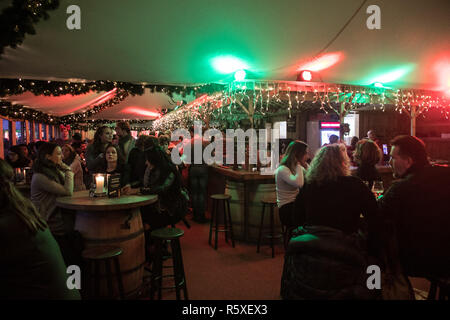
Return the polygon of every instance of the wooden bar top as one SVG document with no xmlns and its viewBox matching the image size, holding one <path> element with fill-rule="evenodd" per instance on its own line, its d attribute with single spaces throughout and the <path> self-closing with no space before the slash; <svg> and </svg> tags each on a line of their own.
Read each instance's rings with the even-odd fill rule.
<svg viewBox="0 0 450 320">
<path fill-rule="evenodd" d="M 266 175 L 259 172 L 253 172 L 247 171 L 242 169 L 236 170 L 222 166 L 214 165 L 210 167 L 217 173 L 222 175 L 231 180 L 240 181 L 240 182 L 249 181 L 262 182 L 275 183 L 274 174 L 270 174 Z"/>
<path fill-rule="evenodd" d="M 67 209 L 89 211 L 105 211 L 122 210 L 134 208 L 152 204 L 158 200 L 158 195 L 124 195 L 117 198 L 99 197 L 89 198 L 89 191 L 77 191 L 79 192 L 74 192 L 72 196 L 60 197 L 56 199 L 56 205 L 63 208 Z"/>
<path fill-rule="evenodd" d="M 377 171 L 381 174 L 386 174 L 384 173 L 392 174 L 392 169 L 390 165 L 376 165 L 376 167 Z M 350 171 L 351 169 L 352 175 L 356 171 L 358 167 L 354 166 L 350 166 Z"/>
</svg>

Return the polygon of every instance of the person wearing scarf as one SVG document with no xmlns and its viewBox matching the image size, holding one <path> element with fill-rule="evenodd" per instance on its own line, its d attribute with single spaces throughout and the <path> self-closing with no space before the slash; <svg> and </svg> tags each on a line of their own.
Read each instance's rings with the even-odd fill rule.
<svg viewBox="0 0 450 320">
<path fill-rule="evenodd" d="M 37 158 L 33 165 L 33 175 L 31 183 L 31 200 L 41 216 L 47 223 L 52 234 L 58 242 L 65 261 L 68 266 L 79 261 L 79 256 L 75 253 L 73 243 L 68 238 L 73 235 L 73 225 L 69 215 L 64 214 L 56 205 L 56 198 L 64 196 L 70 196 L 73 194 L 74 182 L 74 176 L 69 166 L 62 162 L 62 153 L 61 148 L 55 143 L 45 143 L 39 149 Z"/>
</svg>

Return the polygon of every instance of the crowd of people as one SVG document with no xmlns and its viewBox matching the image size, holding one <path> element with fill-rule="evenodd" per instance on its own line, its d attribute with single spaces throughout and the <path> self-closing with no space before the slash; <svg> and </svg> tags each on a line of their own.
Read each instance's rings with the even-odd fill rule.
<svg viewBox="0 0 450 320">
<path fill-rule="evenodd" d="M 447 202 L 450 197 L 450 177 L 449 168 L 430 166 L 423 141 L 411 136 L 399 136 L 391 141 L 391 165 L 396 181 L 378 200 L 371 191 L 372 183 L 381 178 L 375 166 L 383 159 L 378 143 L 374 136 L 353 140 L 348 147 L 336 140 L 324 145 L 310 160 L 308 145 L 301 141 L 292 141 L 287 147 L 275 172 L 275 179 L 280 220 L 289 232 L 281 285 L 281 296 L 285 299 L 373 299 L 379 291 L 371 291 L 366 287 L 367 265 L 379 265 L 383 270 L 401 267 L 402 273 L 409 276 L 429 277 L 448 276 L 450 244 L 448 229 L 450 225 Z M 168 136 L 141 135 L 134 140 L 128 122 L 118 122 L 116 129 L 118 138 L 114 144 L 113 128 L 104 125 L 96 130 L 92 143 L 86 145 L 77 134 L 71 141 L 35 143 L 30 150 L 25 144 L 11 147 L 5 160 L 0 159 L 0 206 L 4 209 L 0 215 L 0 241 L 15 250 L 8 250 L 0 254 L 0 263 L 3 267 L 0 277 L 3 288 L 0 292 L 0 298 L 54 298 L 80 299 L 78 292 L 65 289 L 64 265 L 80 264 L 82 245 L 81 236 L 73 229 L 74 213 L 56 206 L 56 197 L 71 196 L 74 192 L 91 188 L 92 175 L 97 173 L 120 174 L 121 194 L 158 194 L 159 204 L 142 207 L 141 212 L 146 231 L 147 260 L 151 260 L 151 239 L 148 235 L 153 230 L 177 223 L 186 215 L 190 203 L 194 221 L 201 223 L 208 221 L 205 214 L 208 176 L 207 164 L 176 165 L 171 161 Z M 14 185 L 14 168 L 32 167 L 31 199 L 24 198 Z M 205 148 L 205 141 L 194 135 L 190 147 L 200 143 Z M 354 176 L 349 173 L 351 163 L 358 167 Z M 186 170 L 189 174 L 188 183 L 182 179 Z"/>
<path fill-rule="evenodd" d="M 430 165 L 424 143 L 420 139 L 410 136 L 399 136 L 391 141 L 391 155 L 390 164 L 396 179 L 390 188 L 378 200 L 371 190 L 371 184 L 380 177 L 375 167 L 381 158 L 381 152 L 376 142 L 370 139 L 363 139 L 355 143 L 353 158 L 358 167 L 355 177 L 350 174 L 350 160 L 346 146 L 338 142 L 328 144 L 320 148 L 308 166 L 305 161 L 302 150 L 306 147 L 302 141 L 294 141 L 288 146 L 286 154 L 276 172 L 277 197 L 281 221 L 287 228 L 294 229 L 286 253 L 281 286 L 281 294 L 284 299 L 379 299 L 380 291 L 369 289 L 366 283 L 368 265 L 378 265 L 382 271 L 395 274 L 399 284 L 401 279 L 405 285 L 404 291 L 397 291 L 383 282 L 382 297 L 413 298 L 413 292 L 406 276 L 421 277 L 432 279 L 449 276 L 450 268 L 450 237 L 449 233 L 450 221 L 447 202 L 450 197 L 450 169 L 446 167 L 434 167 Z M 295 159 L 293 164 L 289 162 L 289 158 Z"/>
<path fill-rule="evenodd" d="M 12 146 L 5 160 L 1 160 L 0 168 L 6 172 L 0 174 L 0 186 L 13 195 L 17 200 L 2 197 L 2 206 L 9 208 L 7 216 L 2 214 L 0 222 L 1 232 L 5 244 L 11 243 L 12 235 L 8 235 L 8 227 L 16 213 L 27 224 L 31 224 L 31 234 L 25 241 L 31 241 L 28 246 L 38 245 L 45 240 L 47 247 L 42 249 L 59 247 L 50 259 L 48 252 L 38 251 L 29 258 L 27 251 L 20 251 L 2 255 L 2 265 L 8 265 L 8 272 L 1 274 L 1 283 L 7 284 L 1 294 L 8 292 L 8 298 L 20 297 L 25 298 L 39 298 L 39 290 L 48 290 L 45 286 L 34 288 L 35 284 L 28 278 L 19 281 L 19 271 L 26 273 L 24 269 L 31 268 L 42 259 L 47 265 L 52 264 L 48 272 L 61 265 L 81 265 L 81 252 L 83 248 L 81 236 L 74 228 L 74 212 L 56 207 L 56 197 L 70 196 L 75 192 L 91 188 L 92 175 L 97 173 L 120 174 L 120 192 L 124 195 L 141 193 L 158 195 L 158 205 L 142 206 L 141 211 L 146 231 L 147 251 L 151 251 L 151 240 L 149 235 L 152 230 L 174 224 L 183 219 L 187 212 L 189 196 L 185 187 L 190 186 L 182 183 L 180 168 L 172 163 L 168 149 L 169 141 L 168 136 L 140 135 L 138 139 L 132 138 L 129 123 L 119 121 L 115 130 L 118 136 L 117 144 L 113 144 L 113 129 L 107 126 L 100 127 L 96 130 L 93 141 L 86 146 L 78 134 L 73 135 L 71 143 L 67 140 L 55 142 L 40 141 L 32 145 L 31 153 L 26 145 Z M 33 174 L 31 180 L 31 199 L 25 199 L 15 187 L 14 168 L 31 167 Z M 48 298 L 67 298 L 67 295 L 56 295 L 65 283 L 58 282 L 53 295 L 50 291 Z M 18 269 L 15 263 L 21 259 L 27 262 Z M 206 184 L 203 190 L 196 189 L 192 194 L 206 193 Z M 59 279 L 49 279 L 50 275 L 45 278 L 53 283 Z M 24 245 L 24 250 L 32 250 Z M 16 286 L 13 290 L 8 284 Z M 60 276 L 60 272 L 54 276 Z"/>
</svg>

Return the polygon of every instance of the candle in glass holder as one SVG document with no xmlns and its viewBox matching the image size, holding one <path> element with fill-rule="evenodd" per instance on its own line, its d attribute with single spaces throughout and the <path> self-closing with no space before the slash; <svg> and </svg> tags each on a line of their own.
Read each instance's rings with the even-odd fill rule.
<svg viewBox="0 0 450 320">
<path fill-rule="evenodd" d="M 96 183 L 96 191 L 94 192 L 99 193 L 103 193 L 104 185 L 104 176 L 99 175 L 101 176 L 97 176 L 95 177 Z"/>
</svg>

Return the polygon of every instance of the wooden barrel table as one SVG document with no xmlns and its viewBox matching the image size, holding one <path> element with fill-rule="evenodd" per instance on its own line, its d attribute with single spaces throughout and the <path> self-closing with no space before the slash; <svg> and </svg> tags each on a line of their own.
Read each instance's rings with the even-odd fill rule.
<svg viewBox="0 0 450 320">
<path fill-rule="evenodd" d="M 119 259 L 125 294 L 127 298 L 134 298 L 142 287 L 145 258 L 145 241 L 143 225 L 139 208 L 148 205 L 155 203 L 158 199 L 157 195 L 136 195 L 122 196 L 118 198 L 110 198 L 106 197 L 94 198 L 89 197 L 88 191 L 75 192 L 72 197 L 58 197 L 56 202 L 59 207 L 76 211 L 75 227 L 81 234 L 84 240 L 85 248 L 97 246 L 115 246 L 120 247 L 123 251 Z M 103 278 L 100 282 L 101 295 L 106 295 L 106 282 Z M 114 291 L 118 290 L 114 282 Z"/>
</svg>

